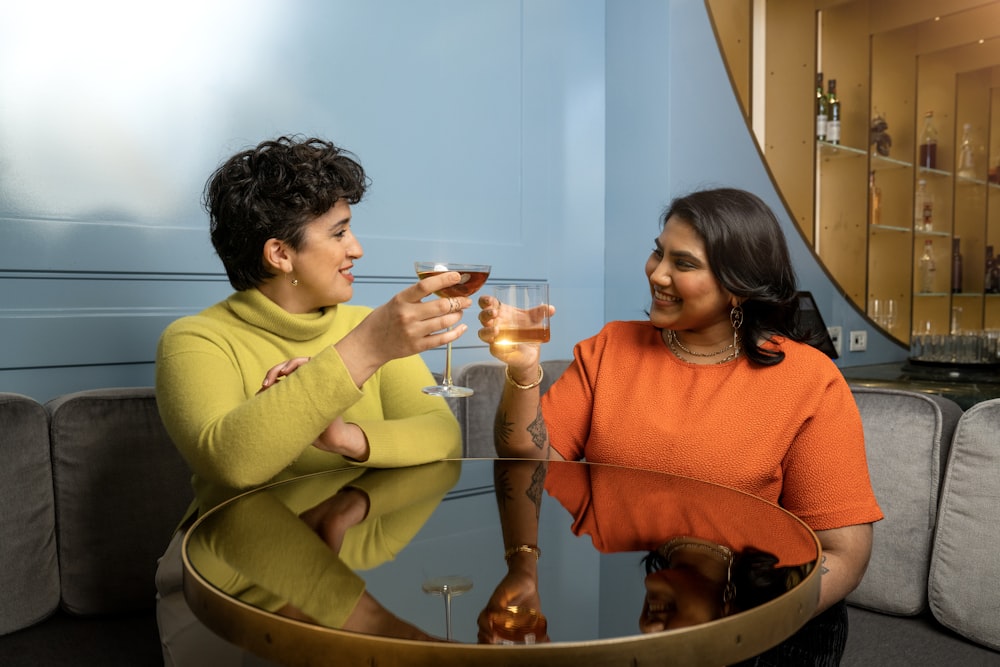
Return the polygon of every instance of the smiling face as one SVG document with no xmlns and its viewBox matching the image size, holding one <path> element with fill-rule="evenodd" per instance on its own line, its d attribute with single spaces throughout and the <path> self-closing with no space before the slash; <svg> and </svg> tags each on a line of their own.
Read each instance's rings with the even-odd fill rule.
<svg viewBox="0 0 1000 667">
<path fill-rule="evenodd" d="M 272 262 L 280 273 L 273 278 L 261 289 L 286 310 L 293 313 L 311 312 L 348 301 L 353 295 L 354 276 L 351 272 L 355 260 L 364 255 L 361 245 L 351 230 L 351 208 L 345 200 L 339 200 L 329 211 L 306 224 L 299 248 L 291 248 L 288 244 L 272 239 L 264 253 L 274 251 Z M 293 278 L 298 284 L 292 285 Z"/>
<path fill-rule="evenodd" d="M 702 335 L 706 341 L 733 337 L 728 313 L 734 302 L 731 294 L 720 285 L 711 270 L 706 254 L 704 241 L 690 224 L 675 215 L 668 219 L 655 243 L 655 247 L 646 263 L 645 270 L 650 286 L 652 301 L 649 320 L 658 328 L 686 331 Z"/>
<path fill-rule="evenodd" d="M 658 632 L 705 623 L 721 617 L 723 613 L 721 603 L 723 586 L 706 578 L 694 568 L 660 569 L 647 575 L 645 579 L 646 594 L 639 621 L 639 630 L 644 633 Z"/>
</svg>

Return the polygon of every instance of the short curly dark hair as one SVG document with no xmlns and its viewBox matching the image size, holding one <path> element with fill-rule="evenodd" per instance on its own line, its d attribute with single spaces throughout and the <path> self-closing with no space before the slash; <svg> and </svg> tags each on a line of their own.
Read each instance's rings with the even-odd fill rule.
<svg viewBox="0 0 1000 667">
<path fill-rule="evenodd" d="M 370 183 L 356 156 L 323 139 L 282 136 L 236 154 L 225 162 L 212 174 L 205 187 L 203 203 L 210 216 L 211 242 L 224 265 L 231 284 L 238 292 L 255 287 L 275 275 L 262 264 L 263 243 L 274 237 L 297 249 L 302 243 L 305 225 L 328 211 L 339 201 L 343 200 L 352 205 L 361 201 Z"/>
</svg>

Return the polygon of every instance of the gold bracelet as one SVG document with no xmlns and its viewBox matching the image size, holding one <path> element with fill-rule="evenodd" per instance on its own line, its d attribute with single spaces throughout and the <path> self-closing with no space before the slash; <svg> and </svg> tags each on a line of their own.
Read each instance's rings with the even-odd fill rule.
<svg viewBox="0 0 1000 667">
<path fill-rule="evenodd" d="M 523 552 L 528 553 L 534 553 L 536 557 L 536 562 L 539 558 L 540 560 L 541 552 L 540 548 L 535 545 L 526 544 L 518 545 L 506 549 L 504 556 L 505 560 L 509 563 L 510 560 L 515 554 Z"/>
<path fill-rule="evenodd" d="M 505 367 L 506 380 L 513 386 L 521 390 L 527 390 L 532 389 L 540 385 L 544 376 L 542 365 L 538 365 L 538 376 L 535 382 L 527 385 L 523 385 L 518 383 L 511 377 L 510 373 L 509 366 Z"/>
</svg>

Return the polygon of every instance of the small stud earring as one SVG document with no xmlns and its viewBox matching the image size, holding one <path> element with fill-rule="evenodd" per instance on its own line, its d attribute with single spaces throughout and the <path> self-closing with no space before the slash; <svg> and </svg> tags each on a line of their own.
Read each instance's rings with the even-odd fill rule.
<svg viewBox="0 0 1000 667">
<path fill-rule="evenodd" d="M 298 279 L 292 279 L 291 284 L 294 287 L 299 285 L 299 283 Z"/>
</svg>

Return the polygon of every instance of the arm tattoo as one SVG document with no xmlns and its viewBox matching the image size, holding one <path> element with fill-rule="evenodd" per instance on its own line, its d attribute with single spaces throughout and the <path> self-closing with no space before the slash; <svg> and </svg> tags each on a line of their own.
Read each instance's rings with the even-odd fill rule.
<svg viewBox="0 0 1000 667">
<path fill-rule="evenodd" d="M 528 426 L 527 430 L 531 437 L 532 442 L 538 450 L 544 450 L 547 440 L 547 433 L 540 405 L 539 405 L 535 418 Z"/>
<path fill-rule="evenodd" d="M 821 557 L 820 572 L 821 577 L 829 572 L 829 568 L 826 565 L 826 560 L 827 558 L 825 554 Z"/>
<path fill-rule="evenodd" d="M 494 484 L 498 507 L 502 511 L 506 508 L 507 502 L 513 498 L 512 488 L 509 476 L 509 470 L 499 470 L 495 469 L 495 484 Z"/>
<path fill-rule="evenodd" d="M 495 447 L 499 453 L 500 446 L 507 447 L 510 443 L 510 436 L 512 432 L 512 423 L 508 420 L 505 412 L 498 410 L 495 417 L 494 426 L 494 439 Z"/>
<path fill-rule="evenodd" d="M 535 469 L 532 475 L 532 480 L 530 485 L 526 492 L 527 497 L 532 501 L 535 507 L 535 512 L 536 520 L 540 515 L 540 507 L 542 500 L 542 492 L 547 471 L 547 467 L 544 463 L 540 463 Z"/>
</svg>

